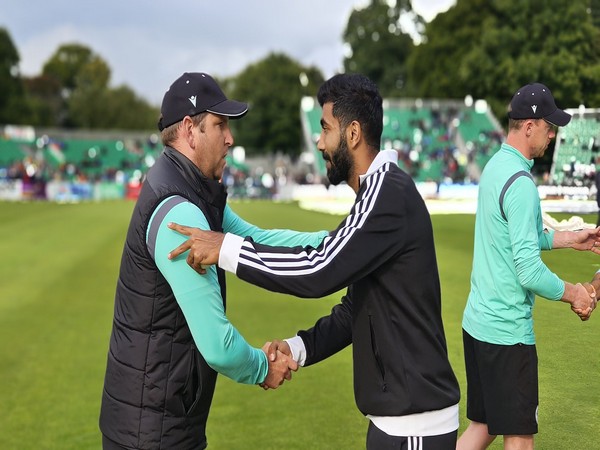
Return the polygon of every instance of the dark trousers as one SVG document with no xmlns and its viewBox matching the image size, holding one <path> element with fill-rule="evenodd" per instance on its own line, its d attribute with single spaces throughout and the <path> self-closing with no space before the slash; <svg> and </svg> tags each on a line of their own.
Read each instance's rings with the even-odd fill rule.
<svg viewBox="0 0 600 450">
<path fill-rule="evenodd" d="M 408 436 L 392 436 L 387 434 L 378 428 L 370 421 L 367 436 L 367 441 L 366 446 L 367 450 L 455 450 L 456 446 L 458 430 L 447 434 L 442 435 L 418 437 Z"/>
</svg>

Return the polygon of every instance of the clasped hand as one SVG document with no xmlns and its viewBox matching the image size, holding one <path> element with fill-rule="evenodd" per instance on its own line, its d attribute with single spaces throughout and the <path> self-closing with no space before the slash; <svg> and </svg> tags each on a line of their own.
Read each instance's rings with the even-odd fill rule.
<svg viewBox="0 0 600 450">
<path fill-rule="evenodd" d="M 278 388 L 286 380 L 291 380 L 292 376 L 292 372 L 298 371 L 298 366 L 297 362 L 293 360 L 291 350 L 287 342 L 275 340 L 271 342 L 266 342 L 262 348 L 266 355 L 269 365 L 269 371 L 264 381 L 259 385 L 265 390 Z"/>
<path fill-rule="evenodd" d="M 577 295 L 571 306 L 572 311 L 579 316 L 582 321 L 587 321 L 590 317 L 597 304 L 597 294 L 595 289 L 591 283 L 585 282 L 587 283 L 578 283 L 576 286 L 577 290 Z"/>
</svg>

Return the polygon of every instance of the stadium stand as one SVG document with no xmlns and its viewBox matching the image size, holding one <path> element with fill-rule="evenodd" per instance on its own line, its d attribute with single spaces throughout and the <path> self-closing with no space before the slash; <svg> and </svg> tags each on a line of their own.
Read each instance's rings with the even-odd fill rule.
<svg viewBox="0 0 600 450">
<path fill-rule="evenodd" d="M 1 138 L 0 141 L 0 167 L 8 167 L 23 160 L 27 153 L 26 149 L 29 143 L 25 143 L 13 140 Z"/>
<path fill-rule="evenodd" d="M 133 177 L 135 171 L 146 171 L 162 148 L 158 143 L 158 136 L 150 134 L 120 134 L 100 133 L 70 132 L 59 130 L 38 130 L 37 137 L 29 140 L 17 139 L 5 132 L 0 139 L 0 167 L 6 169 L 29 161 L 43 167 L 49 175 L 70 179 L 77 177 L 93 180 L 112 178 L 120 170 L 125 178 Z"/>
<path fill-rule="evenodd" d="M 0 199 L 49 199 L 63 201 L 75 201 L 83 199 L 99 199 L 127 197 L 135 198 L 144 176 L 162 150 L 158 135 L 153 133 L 133 132 L 66 130 L 43 129 L 35 130 L 29 127 L 5 126 L 0 137 Z M 249 168 L 229 154 L 224 180 L 229 188 L 229 197 L 265 197 L 269 191 L 254 183 L 247 185 Z"/>
<path fill-rule="evenodd" d="M 594 109 L 581 108 L 567 110 L 573 117 L 570 123 L 565 127 L 560 129 L 555 148 L 550 176 L 550 183 L 559 186 L 580 186 L 591 187 L 594 183 L 594 178 L 597 168 L 600 168 L 600 114 L 600 110 Z"/>
<path fill-rule="evenodd" d="M 396 149 L 399 154 L 399 165 L 409 173 L 417 181 L 431 181 L 436 183 L 451 182 L 477 182 L 481 171 L 503 138 L 503 133 L 498 122 L 483 102 L 468 104 L 464 101 L 448 100 L 429 100 L 413 99 L 399 100 L 385 99 L 384 104 L 384 127 L 382 135 L 382 149 Z M 315 154 L 315 170 L 324 178 L 326 172 L 322 157 L 315 146 L 320 133 L 320 121 L 321 108 L 313 97 L 304 97 L 301 106 L 301 116 L 307 150 Z"/>
<path fill-rule="evenodd" d="M 22 189 L 22 198 L 48 198 L 48 189 L 52 197 L 56 195 L 76 199 L 94 197 L 94 184 L 104 183 L 102 190 L 106 191 L 107 183 L 122 186 L 117 189 L 111 188 L 107 190 L 119 193 L 125 192 L 123 186 L 133 181 L 139 182 L 162 148 L 158 143 L 158 136 L 147 133 L 94 132 L 57 130 L 35 130 L 31 127 L 5 126 L 0 137 L 0 179 L 3 183 L 1 190 L 2 198 L 20 198 L 14 191 L 18 189 Z"/>
<path fill-rule="evenodd" d="M 110 131 L 100 132 L 73 130 L 34 129 L 26 126 L 3 126 L 0 135 L 0 199 L 45 198 L 65 200 L 135 197 L 143 177 L 162 149 L 157 134 Z M 473 199 L 482 169 L 504 139 L 503 130 L 484 102 L 440 100 L 405 99 L 399 100 L 385 99 L 382 148 L 397 150 L 399 157 L 399 165 L 412 175 L 423 197 L 444 200 L 451 198 Z M 295 186 L 302 185 L 312 198 L 317 191 L 308 189 L 312 185 L 321 183 L 328 187 L 325 164 L 316 146 L 320 133 L 321 110 L 315 98 L 305 96 L 301 103 L 301 121 L 306 150 L 296 162 L 277 154 L 246 160 L 232 157 L 236 149 L 231 152 L 223 179 L 231 198 L 263 198 L 296 199 Z M 542 199 L 593 200 L 596 194 L 594 176 L 600 165 L 600 110 L 582 108 L 568 111 L 574 116 L 571 123 L 560 130 L 557 137 L 551 171 L 537 182 Z"/>
</svg>

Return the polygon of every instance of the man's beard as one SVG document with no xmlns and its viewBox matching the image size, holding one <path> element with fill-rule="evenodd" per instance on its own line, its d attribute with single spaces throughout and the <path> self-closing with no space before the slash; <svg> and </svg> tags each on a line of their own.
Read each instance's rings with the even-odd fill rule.
<svg viewBox="0 0 600 450">
<path fill-rule="evenodd" d="M 327 175 L 330 183 L 333 185 L 337 185 L 343 181 L 347 182 L 350 174 L 353 168 L 353 161 L 349 153 L 347 143 L 345 138 L 342 135 L 338 147 L 329 160 L 330 162 L 330 167 L 327 171 Z"/>
</svg>

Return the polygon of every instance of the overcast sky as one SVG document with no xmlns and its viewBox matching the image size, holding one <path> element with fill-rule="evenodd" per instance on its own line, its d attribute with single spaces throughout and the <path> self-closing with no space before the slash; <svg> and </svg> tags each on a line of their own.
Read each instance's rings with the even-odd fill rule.
<svg viewBox="0 0 600 450">
<path fill-rule="evenodd" d="M 40 74 L 43 63 L 63 44 L 76 42 L 87 46 L 102 57 L 112 70 L 111 85 L 127 84 L 137 93 L 155 104 L 159 104 L 163 94 L 174 80 L 185 71 L 203 71 L 220 77 L 236 75 L 250 63 L 263 59 L 270 51 L 283 52 L 304 65 L 314 65 L 320 68 L 326 78 L 341 70 L 343 59 L 342 34 L 353 6 L 362 6 L 369 3 L 363 0 L 304 0 L 300 1 L 268 0 L 209 1 L 201 0 L 27 0 L 5 0 L 6 4 L 0 10 L 0 27 L 6 27 L 19 53 L 21 73 L 28 76 Z M 413 0 L 414 7 L 427 21 L 454 4 L 456 0 Z"/>
</svg>

